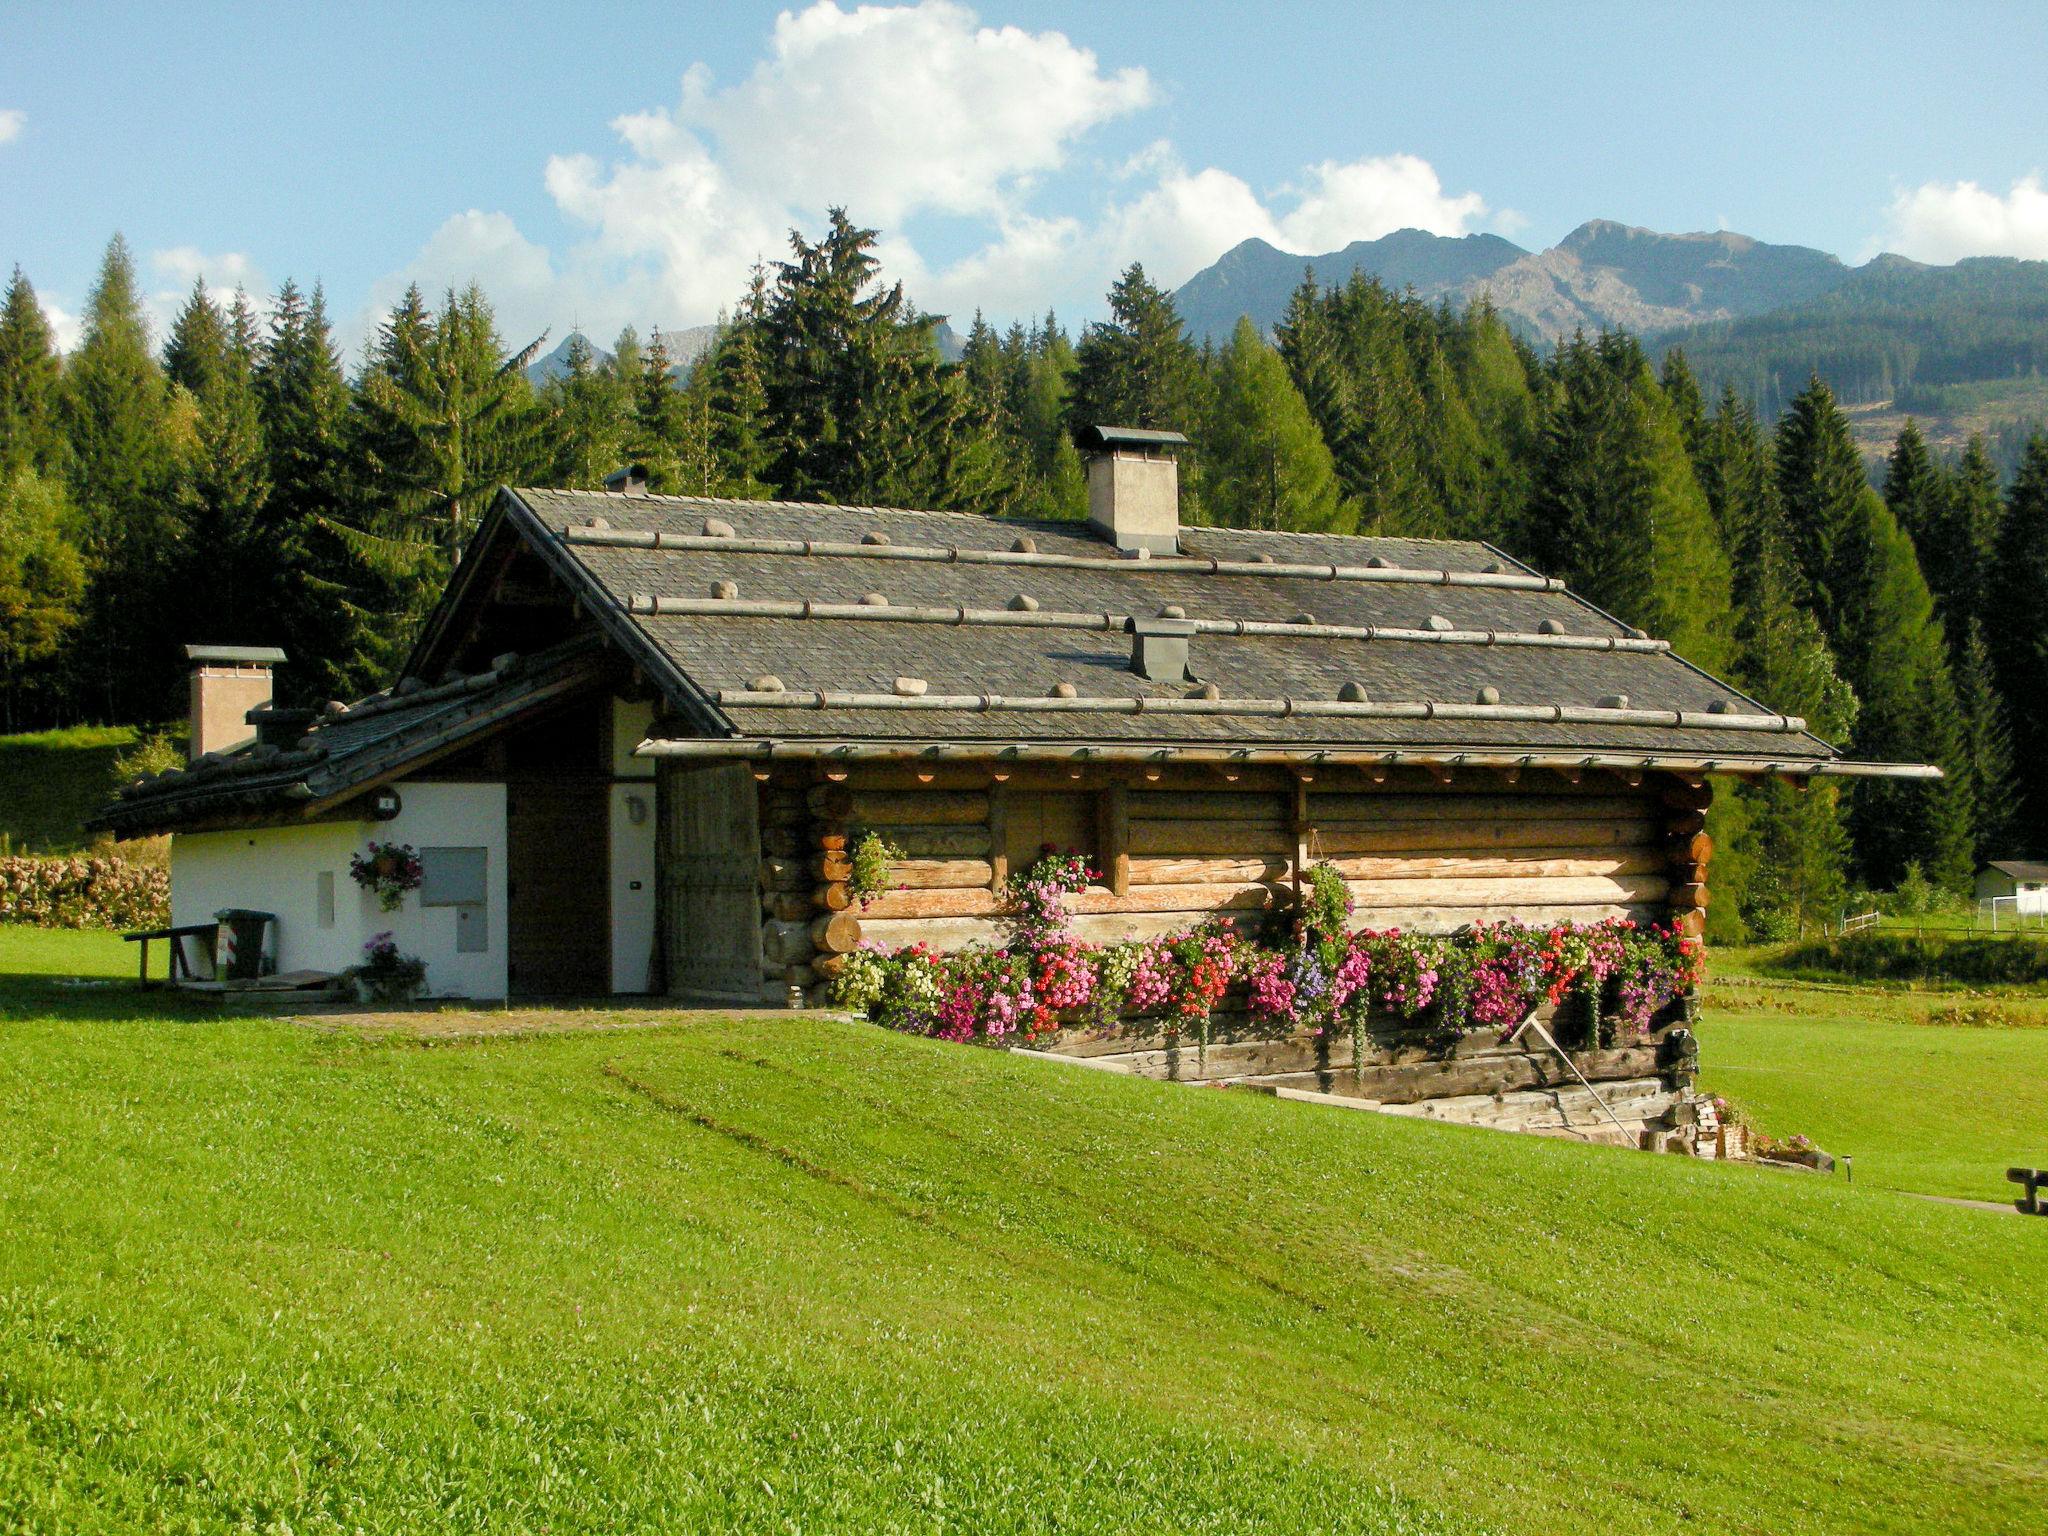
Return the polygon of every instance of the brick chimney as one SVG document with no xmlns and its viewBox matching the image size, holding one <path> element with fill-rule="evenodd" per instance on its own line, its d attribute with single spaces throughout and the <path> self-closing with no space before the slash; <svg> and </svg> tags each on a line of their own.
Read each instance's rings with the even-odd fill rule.
<svg viewBox="0 0 2048 1536">
<path fill-rule="evenodd" d="M 1109 426 L 1092 426 L 1081 429 L 1076 438 L 1087 467 L 1091 527 L 1122 552 L 1169 556 L 1178 552 L 1178 490 L 1176 453 L 1189 439 L 1176 432 Z"/>
<path fill-rule="evenodd" d="M 185 649 L 190 665 L 190 757 L 195 760 L 208 753 L 230 751 L 255 741 L 258 732 L 246 719 L 249 711 L 270 705 L 273 692 L 273 668 L 285 661 L 284 651 L 274 647 L 188 645 Z"/>
</svg>

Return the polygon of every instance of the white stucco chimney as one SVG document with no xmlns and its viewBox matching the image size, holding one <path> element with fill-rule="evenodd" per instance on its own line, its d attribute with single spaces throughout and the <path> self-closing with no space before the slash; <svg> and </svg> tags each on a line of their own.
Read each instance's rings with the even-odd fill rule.
<svg viewBox="0 0 2048 1536">
<path fill-rule="evenodd" d="M 1178 489 L 1176 453 L 1189 439 L 1176 432 L 1109 426 L 1091 426 L 1082 429 L 1076 437 L 1087 466 L 1091 527 L 1121 551 L 1170 556 L 1178 552 Z"/>
<path fill-rule="evenodd" d="M 273 668 L 286 660 L 283 650 L 273 647 L 187 645 L 185 649 L 190 665 L 190 756 L 194 761 L 210 752 L 230 751 L 255 741 L 258 732 L 247 720 L 248 711 L 270 705 L 273 694 Z"/>
</svg>

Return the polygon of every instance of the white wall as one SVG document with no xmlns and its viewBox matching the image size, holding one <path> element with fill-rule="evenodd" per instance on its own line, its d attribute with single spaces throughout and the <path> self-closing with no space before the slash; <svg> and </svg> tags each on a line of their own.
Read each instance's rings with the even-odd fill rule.
<svg viewBox="0 0 2048 1536">
<path fill-rule="evenodd" d="M 210 922 L 219 908 L 236 906 L 276 913 L 278 969 L 338 972 L 361 960 L 363 944 L 374 934 L 390 930 L 403 951 L 427 961 L 427 988 L 432 995 L 498 998 L 506 993 L 506 856 L 504 787 L 500 784 L 400 782 L 401 812 L 389 822 L 339 822 L 175 836 L 172 845 L 172 921 L 178 925 Z M 485 949 L 468 953 L 457 949 L 457 909 L 450 907 L 423 908 L 414 892 L 397 912 L 384 912 L 371 893 L 358 887 L 348 875 L 349 858 L 373 840 L 429 847 L 483 847 L 486 851 Z M 321 922 L 320 875 L 332 875 L 334 898 L 331 925 Z"/>
<path fill-rule="evenodd" d="M 610 792 L 611 975 L 613 992 L 642 993 L 651 990 L 651 964 L 656 935 L 655 904 L 655 784 L 651 782 L 612 785 Z"/>
</svg>

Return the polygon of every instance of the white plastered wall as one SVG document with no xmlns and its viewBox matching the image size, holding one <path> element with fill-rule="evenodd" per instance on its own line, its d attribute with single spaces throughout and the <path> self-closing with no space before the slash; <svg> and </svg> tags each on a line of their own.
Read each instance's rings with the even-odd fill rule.
<svg viewBox="0 0 2048 1536">
<path fill-rule="evenodd" d="M 610 894 L 612 991 L 637 994 L 650 990 L 653 952 L 656 940 L 655 765 L 651 759 L 633 757 L 633 748 L 647 736 L 653 720 L 654 704 L 616 699 L 612 711 L 612 775 L 616 781 L 610 789 Z"/>
<path fill-rule="evenodd" d="M 357 963 L 370 936 L 390 930 L 402 951 L 425 960 L 430 995 L 496 999 L 506 994 L 506 878 L 505 791 L 501 784 L 399 782 L 401 810 L 395 818 L 177 835 L 172 842 L 172 921 L 177 925 L 209 923 L 220 908 L 239 907 L 276 913 L 278 969 L 337 972 Z M 456 907 L 422 907 L 418 893 L 408 895 L 399 911 L 385 912 L 371 893 L 357 887 L 348 875 L 349 859 L 372 841 L 409 843 L 417 849 L 482 847 L 486 862 L 483 949 L 460 950 Z M 331 914 L 322 898 L 323 873 L 332 882 Z"/>
</svg>

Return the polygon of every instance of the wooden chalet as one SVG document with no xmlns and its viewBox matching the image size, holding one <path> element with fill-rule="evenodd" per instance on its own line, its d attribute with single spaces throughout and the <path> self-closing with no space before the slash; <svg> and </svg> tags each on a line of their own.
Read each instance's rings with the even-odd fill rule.
<svg viewBox="0 0 2048 1536">
<path fill-rule="evenodd" d="M 1861 763 L 1487 544 L 1179 526 L 1174 435 L 1099 428 L 1089 433 L 1090 521 L 1029 523 L 924 511 L 649 495 L 630 473 L 604 493 L 510 488 L 499 494 L 392 689 L 355 705 L 247 711 L 255 739 L 124 791 L 101 821 L 121 836 L 173 832 L 174 922 L 200 921 L 223 905 L 275 911 L 279 967 L 339 970 L 376 930 L 427 959 L 432 990 L 476 996 L 646 992 L 752 1004 L 818 1000 L 837 957 L 865 941 L 963 946 L 992 938 L 1004 879 L 1048 844 L 1087 851 L 1104 879 L 1073 902 L 1082 937 L 1143 936 L 1225 911 L 1249 921 L 1290 907 L 1307 863 L 1326 857 L 1348 878 L 1361 926 L 1451 930 L 1480 919 L 1674 918 L 1698 931 L 1709 896 L 1704 814 L 1712 775 L 1930 775 L 1925 767 Z M 348 880 L 347 860 L 374 838 L 418 848 L 426 884 L 389 915 Z M 893 889 L 862 909 L 848 896 L 849 842 L 869 827 L 903 850 Z"/>
</svg>

